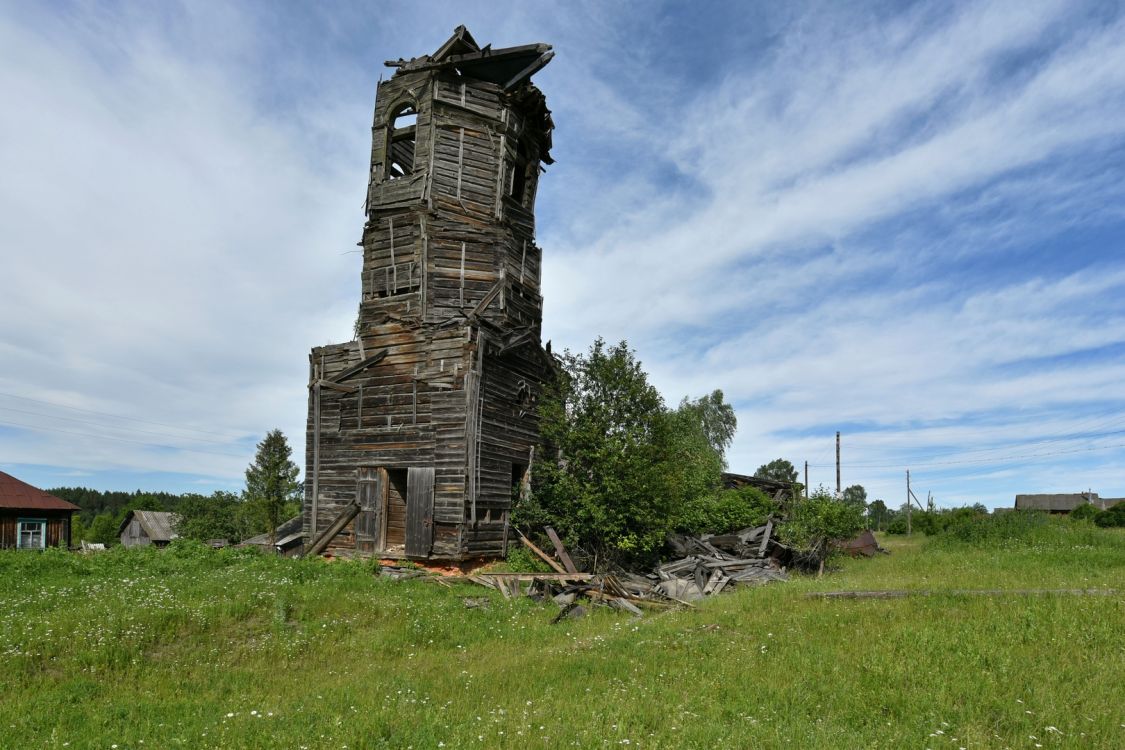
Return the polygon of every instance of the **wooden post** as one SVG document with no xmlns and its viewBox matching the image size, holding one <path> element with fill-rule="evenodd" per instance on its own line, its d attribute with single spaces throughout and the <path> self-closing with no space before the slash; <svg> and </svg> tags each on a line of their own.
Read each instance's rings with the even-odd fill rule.
<svg viewBox="0 0 1125 750">
<path fill-rule="evenodd" d="M 463 165 L 464 143 L 465 128 L 461 127 L 459 130 L 458 157 L 458 168 L 457 175 L 456 196 L 459 201 L 462 196 L 462 183 Z M 464 90 L 462 87 L 462 95 Z"/>
<path fill-rule="evenodd" d="M 805 499 L 808 500 L 808 489 L 809 485 L 808 472 L 808 461 L 806 460 L 804 464 L 804 474 L 805 484 L 804 491 Z"/>
<path fill-rule="evenodd" d="M 397 284 L 397 272 L 395 254 L 394 219 L 392 215 L 389 219 L 390 257 L 393 283 L 390 294 L 396 294 L 398 289 Z"/>
<path fill-rule="evenodd" d="M 461 307 L 464 307 L 464 290 L 465 268 L 466 243 L 462 241 L 461 246 L 460 273 L 459 280 L 460 287 L 459 296 L 459 303 Z"/>
<path fill-rule="evenodd" d="M 424 323 L 427 313 L 427 290 L 428 238 L 426 218 L 423 213 L 419 219 L 419 225 L 422 243 L 422 255 L 420 267 L 420 303 L 421 309 L 420 313 Z"/>
<path fill-rule="evenodd" d="M 316 536 L 318 532 L 317 521 L 318 521 L 319 469 L 320 439 L 320 423 L 321 417 L 320 413 L 321 401 L 320 397 L 321 393 L 319 379 L 313 387 L 314 409 L 313 466 L 311 519 L 312 535 Z"/>
<path fill-rule="evenodd" d="M 841 498 L 841 468 L 840 464 L 841 452 L 841 444 L 840 437 L 841 433 L 837 430 L 836 435 L 836 492 L 837 498 Z"/>
<path fill-rule="evenodd" d="M 911 499 L 910 476 L 909 470 L 906 470 L 906 475 L 907 493 L 906 497 L 907 509 L 907 534 L 909 537 L 912 533 L 911 520 Z"/>
</svg>

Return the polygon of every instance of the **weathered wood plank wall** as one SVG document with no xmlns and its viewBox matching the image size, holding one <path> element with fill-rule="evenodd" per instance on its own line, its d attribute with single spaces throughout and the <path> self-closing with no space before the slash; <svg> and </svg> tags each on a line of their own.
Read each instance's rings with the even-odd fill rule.
<svg viewBox="0 0 1125 750">
<path fill-rule="evenodd" d="M 401 70 L 379 86 L 374 118 L 356 340 L 312 349 L 310 361 L 304 524 L 306 538 L 324 531 L 358 497 L 362 510 L 328 545 L 334 553 L 375 553 L 452 559 L 502 553 L 513 485 L 539 435 L 533 405 L 552 364 L 539 345 L 542 303 L 540 292 L 541 251 L 534 241 L 534 195 L 542 161 L 547 158 L 551 123 L 540 92 L 526 80 L 507 92 L 500 84 L 438 65 Z M 406 161 L 414 159 L 401 176 L 390 165 L 391 158 Z M 400 125 L 402 112 L 415 112 L 413 125 Z M 382 360 L 359 367 L 377 353 Z"/>
</svg>

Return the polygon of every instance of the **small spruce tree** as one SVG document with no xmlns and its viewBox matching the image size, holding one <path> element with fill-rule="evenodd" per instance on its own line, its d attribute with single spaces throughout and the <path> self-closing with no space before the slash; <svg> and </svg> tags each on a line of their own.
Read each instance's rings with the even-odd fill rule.
<svg viewBox="0 0 1125 750">
<path fill-rule="evenodd" d="M 257 453 L 253 462 L 246 471 L 246 485 L 245 494 L 247 502 L 252 504 L 270 536 L 271 547 L 276 540 L 276 529 L 284 521 L 287 507 L 290 503 L 299 501 L 302 485 L 297 479 L 300 469 L 291 459 L 292 451 L 285 436 L 279 429 L 271 430 L 257 448 Z"/>
</svg>

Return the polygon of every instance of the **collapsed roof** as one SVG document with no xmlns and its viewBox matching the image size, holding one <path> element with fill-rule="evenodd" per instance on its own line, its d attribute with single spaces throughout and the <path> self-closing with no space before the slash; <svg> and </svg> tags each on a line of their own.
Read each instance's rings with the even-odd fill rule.
<svg viewBox="0 0 1125 750">
<path fill-rule="evenodd" d="M 480 47 L 465 26 L 461 25 L 456 28 L 452 36 L 432 54 L 406 60 L 386 61 L 384 65 L 397 68 L 399 73 L 435 69 L 453 69 L 464 75 L 494 83 L 508 92 L 528 81 L 533 74 L 543 68 L 554 57 L 551 45 L 539 43 L 506 48 L 492 49 L 491 44 Z"/>
</svg>

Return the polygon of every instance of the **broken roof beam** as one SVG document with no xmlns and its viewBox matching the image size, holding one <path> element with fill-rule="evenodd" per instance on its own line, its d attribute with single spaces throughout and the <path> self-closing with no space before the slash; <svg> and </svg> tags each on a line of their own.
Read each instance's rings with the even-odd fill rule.
<svg viewBox="0 0 1125 750">
<path fill-rule="evenodd" d="M 509 91 L 530 78 L 533 74 L 537 72 L 547 65 L 553 58 L 555 53 L 549 49 L 539 56 L 523 69 L 510 78 L 502 87 L 505 91 Z"/>
<path fill-rule="evenodd" d="M 347 379 L 378 363 L 387 356 L 387 350 L 381 350 L 381 351 L 344 370 L 328 382 L 338 384 Z"/>
<path fill-rule="evenodd" d="M 440 58 L 426 56 L 409 60 L 384 61 L 386 66 L 398 68 L 399 72 L 414 72 L 455 68 L 466 75 L 500 85 L 506 91 L 510 91 L 526 81 L 550 62 L 554 55 L 552 47 L 548 44 L 538 43 L 494 50 L 487 46 L 482 50 L 458 54 L 453 54 Z"/>
<path fill-rule="evenodd" d="M 318 555 L 326 548 L 331 540 L 345 528 L 360 511 L 360 506 L 358 502 L 354 501 L 348 504 L 329 527 L 311 543 L 304 556 L 311 557 Z"/>
</svg>

